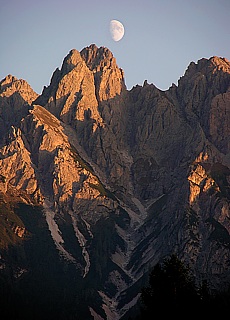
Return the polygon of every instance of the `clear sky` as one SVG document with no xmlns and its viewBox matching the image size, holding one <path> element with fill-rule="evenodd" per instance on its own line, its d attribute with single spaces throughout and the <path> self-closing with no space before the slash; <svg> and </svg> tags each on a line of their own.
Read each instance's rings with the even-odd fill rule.
<svg viewBox="0 0 230 320">
<path fill-rule="evenodd" d="M 0 37 L 1 41 L 0 56 L 0 80 L 9 74 L 26 80 L 37 93 L 41 93 L 44 85 L 48 85 L 53 72 L 56 68 L 61 66 L 63 60 L 70 50 L 74 48 L 80 51 L 94 42 L 98 47 L 103 46 L 111 50 L 117 61 L 118 66 L 124 70 L 126 86 L 130 89 L 137 84 L 142 85 L 145 80 L 156 85 L 159 89 L 166 90 L 182 76 L 191 61 L 197 62 L 200 58 L 209 58 L 214 55 L 230 59 L 230 0 L 106 0 L 0 0 Z M 125 28 L 125 36 L 119 41 L 115 42 L 112 38 L 109 31 L 109 24 L 111 19 L 116 19 L 122 22 Z"/>
</svg>

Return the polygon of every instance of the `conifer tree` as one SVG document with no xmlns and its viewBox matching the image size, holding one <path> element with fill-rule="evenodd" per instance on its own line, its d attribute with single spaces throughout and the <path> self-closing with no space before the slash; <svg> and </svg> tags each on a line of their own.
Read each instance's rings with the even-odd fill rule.
<svg viewBox="0 0 230 320">
<path fill-rule="evenodd" d="M 194 306 L 199 306 L 200 300 L 199 292 L 196 286 L 194 277 L 192 275 L 190 268 L 183 263 L 174 253 L 170 258 L 166 258 L 163 262 L 156 265 L 150 274 L 149 279 L 149 285 L 141 290 L 141 300 L 143 305 L 143 309 L 142 311 L 143 317 L 152 313 L 161 313 L 161 315 L 176 315 L 186 308 L 188 310 L 193 310 Z"/>
</svg>

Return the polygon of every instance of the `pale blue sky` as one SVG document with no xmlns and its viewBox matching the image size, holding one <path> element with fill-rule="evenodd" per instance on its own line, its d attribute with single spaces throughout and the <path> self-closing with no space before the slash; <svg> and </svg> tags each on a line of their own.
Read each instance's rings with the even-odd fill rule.
<svg viewBox="0 0 230 320">
<path fill-rule="evenodd" d="M 41 93 L 44 85 L 48 85 L 53 72 L 57 67 L 61 67 L 62 61 L 71 49 L 75 48 L 80 51 L 94 42 L 98 47 L 104 46 L 110 49 L 115 57 L 120 68 L 124 70 L 126 86 L 130 89 L 137 84 L 142 85 L 145 79 L 150 83 L 155 84 L 159 89 L 166 90 L 183 75 L 189 63 L 204 57 L 209 58 L 214 55 L 230 59 L 230 0 L 127 0 L 101 1 L 85 0 L 0 0 L 0 22 L 1 38 L 0 59 L 1 63 L 0 72 L 0 80 L 9 74 L 26 80 L 37 93 Z M 116 19 L 122 22 L 125 28 L 125 34 L 121 41 L 116 42 L 112 40 L 109 31 L 109 24 L 111 19 Z"/>
</svg>

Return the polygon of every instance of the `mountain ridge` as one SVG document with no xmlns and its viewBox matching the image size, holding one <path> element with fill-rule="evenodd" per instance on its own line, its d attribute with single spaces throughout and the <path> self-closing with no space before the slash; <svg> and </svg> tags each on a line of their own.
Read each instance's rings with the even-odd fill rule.
<svg viewBox="0 0 230 320">
<path fill-rule="evenodd" d="M 93 44 L 79 51 L 72 49 L 64 59 L 61 68 L 54 71 L 49 86 L 45 87 L 41 95 L 37 95 L 26 82 L 9 75 L 0 82 L 0 133 L 0 190 L 3 203 L 19 203 L 19 208 L 12 206 L 12 221 L 5 220 L 5 212 L 1 210 L 1 220 L 7 222 L 1 236 L 3 247 L 1 254 L 4 261 L 1 270 L 3 276 L 12 278 L 11 287 L 19 281 L 19 289 L 29 293 L 27 275 L 32 274 L 30 287 L 34 287 L 39 273 L 28 254 L 31 242 L 40 253 L 41 229 L 50 246 L 45 246 L 48 254 L 53 255 L 61 276 L 60 295 L 67 295 L 62 308 L 63 313 L 71 294 L 73 314 L 80 314 L 85 319 L 122 319 L 137 302 L 141 286 L 145 283 L 149 270 L 166 256 L 176 252 L 184 261 L 189 263 L 198 279 L 208 280 L 213 289 L 229 286 L 230 272 L 228 264 L 230 243 L 229 204 L 230 148 L 229 144 L 230 102 L 230 63 L 227 59 L 214 56 L 209 59 L 200 59 L 197 63 L 191 62 L 181 78 L 167 90 L 163 91 L 145 81 L 142 86 L 138 85 L 129 90 L 125 87 L 124 73 L 117 65 L 110 49 Z M 12 259 L 6 248 L 13 245 L 17 253 L 17 262 L 10 266 Z M 3 233 L 8 231 L 16 240 L 11 245 Z M 41 304 L 46 304 L 49 298 L 36 297 Z M 69 278 L 73 276 L 73 286 L 68 290 Z M 65 285 L 65 269 L 69 270 L 68 281 Z M 44 263 L 44 273 L 49 269 L 48 264 Z M 18 250 L 18 239 L 23 249 Z M 38 292 L 45 288 L 41 283 Z M 56 273 L 51 278 L 55 282 Z M 36 249 L 33 256 L 36 261 Z"/>
</svg>

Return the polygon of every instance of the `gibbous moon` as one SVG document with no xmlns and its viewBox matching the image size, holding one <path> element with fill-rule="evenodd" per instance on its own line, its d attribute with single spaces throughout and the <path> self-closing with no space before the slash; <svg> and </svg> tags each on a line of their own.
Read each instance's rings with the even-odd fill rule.
<svg viewBox="0 0 230 320">
<path fill-rule="evenodd" d="M 111 20 L 110 23 L 110 31 L 112 38 L 114 41 L 118 41 L 121 40 L 124 35 L 124 27 L 122 23 L 120 21 L 116 20 Z"/>
</svg>

